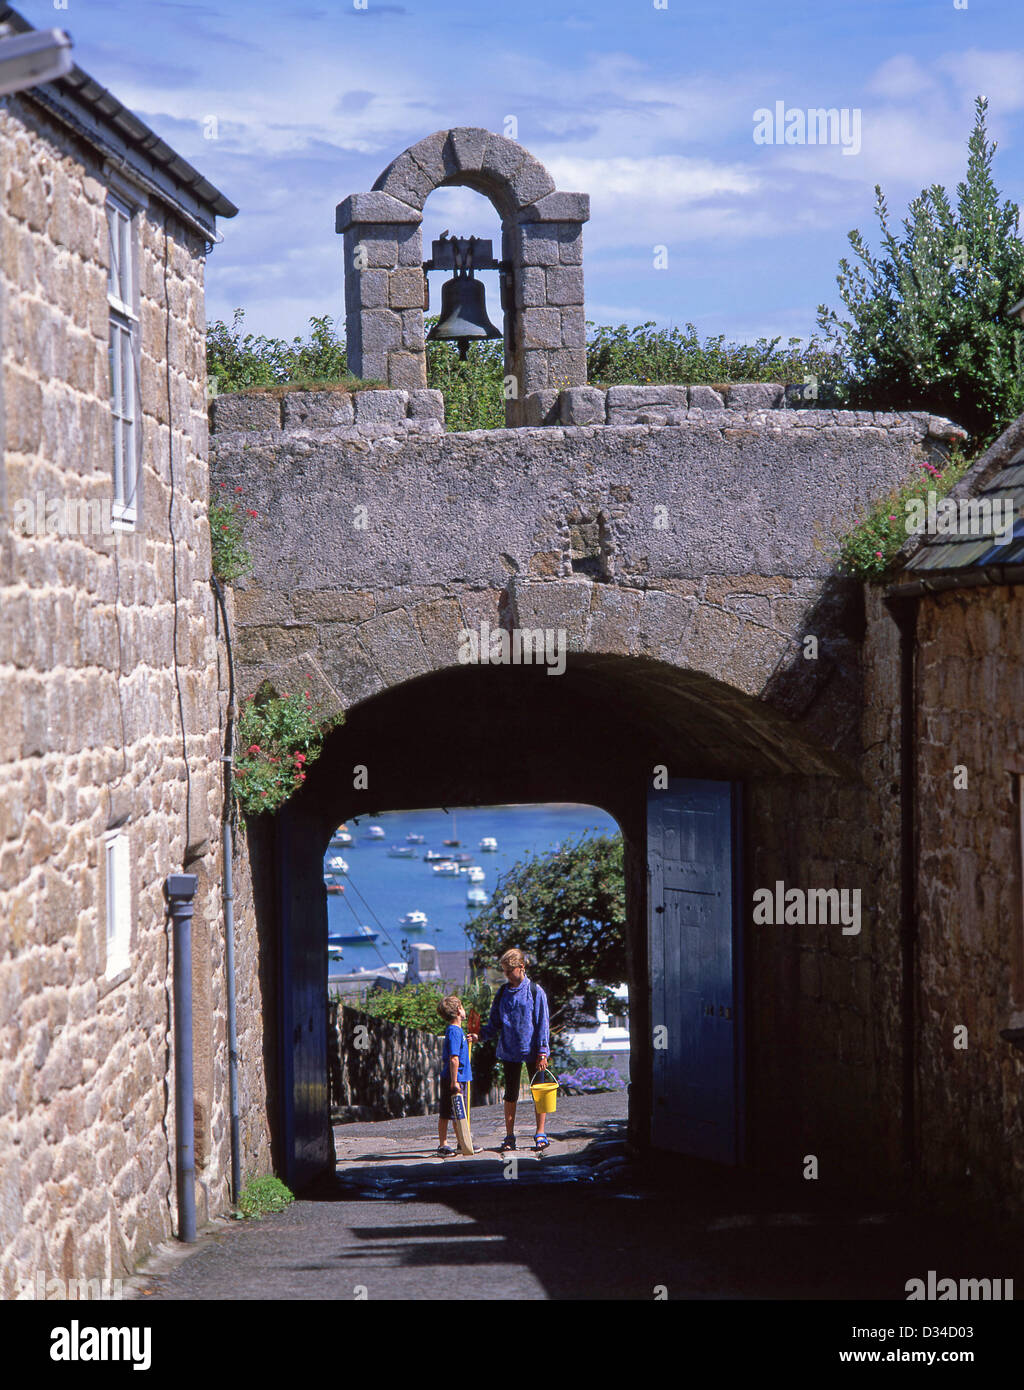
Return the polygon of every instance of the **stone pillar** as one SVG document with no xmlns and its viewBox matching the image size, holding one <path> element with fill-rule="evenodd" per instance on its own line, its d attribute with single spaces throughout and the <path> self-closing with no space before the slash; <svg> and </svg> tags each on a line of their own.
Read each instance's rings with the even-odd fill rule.
<svg viewBox="0 0 1024 1390">
<path fill-rule="evenodd" d="M 587 194 L 554 192 L 522 208 L 503 225 L 503 257 L 513 263 L 515 312 L 512 336 L 506 332 L 506 375 L 516 379 L 519 399 L 508 403 L 508 424 L 524 424 L 522 399 L 534 391 L 559 390 L 587 384 L 582 238 L 582 225 L 589 217 L 589 198 Z"/>
<path fill-rule="evenodd" d="M 337 207 L 336 231 L 344 235 L 347 360 L 350 372 L 365 380 L 379 381 L 392 388 L 417 389 L 426 388 L 426 365 L 423 320 L 424 282 L 420 212 L 381 191 L 352 194 Z"/>
</svg>

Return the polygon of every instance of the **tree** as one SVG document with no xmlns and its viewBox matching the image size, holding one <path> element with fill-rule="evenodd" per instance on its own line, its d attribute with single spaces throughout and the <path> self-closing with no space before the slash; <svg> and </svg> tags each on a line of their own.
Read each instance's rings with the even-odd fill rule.
<svg viewBox="0 0 1024 1390">
<path fill-rule="evenodd" d="M 530 961 L 529 974 L 548 995 L 553 1027 L 564 1021 L 571 996 L 587 993 L 590 982 L 610 987 L 622 982 L 626 974 L 625 927 L 625 895 L 622 836 L 582 836 L 556 849 L 518 862 L 499 878 L 491 904 L 475 915 L 466 928 L 479 964 L 494 964 L 511 947 L 522 949 Z M 505 915 L 514 907 L 515 919 Z"/>
<path fill-rule="evenodd" d="M 923 410 L 950 417 L 969 431 L 978 445 L 985 444 L 1024 410 L 1024 356 L 1021 327 L 1006 315 L 1010 306 L 1024 295 L 1024 244 L 1018 235 L 1019 207 L 1009 200 L 1001 205 L 991 172 L 996 145 L 988 143 L 985 123 L 987 100 L 978 97 L 965 178 L 958 186 L 955 213 L 944 187 L 935 184 L 910 203 L 901 239 L 890 230 L 887 204 L 879 186 L 875 189 L 883 255 L 878 260 L 870 254 L 859 231 L 848 234 L 860 267 L 841 259 L 837 283 L 852 320 L 842 320 L 824 305 L 818 307 L 818 325 L 847 353 L 852 371 L 849 405 L 876 409 Z"/>
</svg>

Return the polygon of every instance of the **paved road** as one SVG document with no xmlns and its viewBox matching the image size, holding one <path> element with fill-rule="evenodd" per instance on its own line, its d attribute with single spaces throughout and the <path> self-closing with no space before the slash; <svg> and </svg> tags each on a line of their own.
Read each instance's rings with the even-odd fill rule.
<svg viewBox="0 0 1024 1390">
<path fill-rule="evenodd" d="M 148 1300 L 289 1299 L 315 1300 L 482 1299 L 652 1299 L 659 1285 L 674 1299 L 905 1299 L 905 1281 L 935 1268 L 957 1276 L 1021 1277 L 1020 1256 L 925 1217 L 830 1204 L 826 1194 L 688 1160 L 632 1161 L 625 1154 L 624 1095 L 560 1099 L 550 1127 L 555 1143 L 541 1156 L 521 1147 L 513 1165 L 492 1150 L 473 1158 L 436 1159 L 436 1117 L 337 1127 L 338 1180 L 315 1200 L 301 1200 L 259 1222 L 220 1222 L 185 1259 L 154 1261 L 151 1271 L 133 1281 L 135 1294 Z M 497 1147 L 503 1131 L 500 1106 L 473 1112 L 476 1144 Z M 516 1126 L 528 1146 L 530 1124 Z"/>
</svg>

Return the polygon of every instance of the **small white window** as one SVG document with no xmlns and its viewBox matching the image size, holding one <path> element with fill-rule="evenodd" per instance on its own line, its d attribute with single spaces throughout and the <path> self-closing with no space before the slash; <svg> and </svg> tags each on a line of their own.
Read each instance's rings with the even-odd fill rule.
<svg viewBox="0 0 1024 1390">
<path fill-rule="evenodd" d="M 138 392 L 137 362 L 139 321 L 136 312 L 136 302 L 132 213 L 127 205 L 109 196 L 106 205 L 109 247 L 108 295 L 109 317 L 109 355 L 113 428 L 113 516 L 115 524 L 122 529 L 134 528 L 138 515 L 139 439 L 137 400 Z"/>
<path fill-rule="evenodd" d="M 131 885 L 128 833 L 122 827 L 105 835 L 106 921 L 106 977 L 111 978 L 128 968 L 130 961 Z"/>
</svg>

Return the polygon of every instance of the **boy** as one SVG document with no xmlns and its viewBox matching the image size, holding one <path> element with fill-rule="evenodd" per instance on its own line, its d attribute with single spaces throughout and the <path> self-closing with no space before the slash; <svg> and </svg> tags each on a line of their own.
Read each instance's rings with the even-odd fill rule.
<svg viewBox="0 0 1024 1390">
<path fill-rule="evenodd" d="M 500 1151 L 515 1150 L 514 1126 L 522 1063 L 526 1061 L 531 1077 L 546 1067 L 549 1053 L 549 1008 L 544 990 L 526 977 L 526 956 L 519 949 L 509 949 L 498 962 L 507 979 L 493 1002 L 489 1019 L 479 1035 L 482 1040 L 498 1035 L 496 1054 L 504 1069 L 504 1104 L 506 1135 Z M 535 1148 L 545 1149 L 550 1142 L 545 1134 L 546 1113 L 536 1112 Z"/>
<path fill-rule="evenodd" d="M 446 1145 L 448 1121 L 453 1119 L 452 1094 L 466 1095 L 471 1076 L 468 1039 L 461 1025 L 466 1013 L 458 996 L 450 994 L 438 1003 L 438 1013 L 447 1022 L 442 1055 L 442 1070 L 440 1080 L 439 1145 L 436 1156 L 451 1157 L 456 1151 Z M 470 1116 L 467 1105 L 467 1121 Z"/>
</svg>

